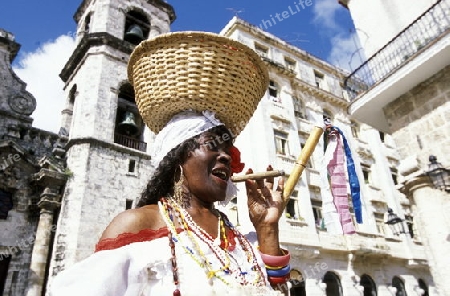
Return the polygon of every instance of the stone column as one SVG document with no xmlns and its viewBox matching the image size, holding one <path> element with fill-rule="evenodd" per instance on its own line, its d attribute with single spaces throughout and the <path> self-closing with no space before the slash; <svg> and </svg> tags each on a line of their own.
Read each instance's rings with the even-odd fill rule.
<svg viewBox="0 0 450 296">
<path fill-rule="evenodd" d="M 57 229 L 53 224 L 55 208 L 56 209 L 60 207 L 60 197 L 58 188 L 52 188 L 46 187 L 38 204 L 40 211 L 40 216 L 33 248 L 28 281 L 28 288 L 26 296 L 41 296 L 43 292 L 43 288 L 45 284 L 45 277 L 47 266 L 47 261 L 52 233 Z"/>
<path fill-rule="evenodd" d="M 450 272 L 450 211 L 450 194 L 434 188 L 429 177 L 422 172 L 417 172 L 406 177 L 401 190 L 416 206 L 416 210 L 414 213 L 414 222 L 417 227 L 425 249 L 433 278 L 440 295 L 450 295 L 450 282 L 446 279 Z"/>
</svg>

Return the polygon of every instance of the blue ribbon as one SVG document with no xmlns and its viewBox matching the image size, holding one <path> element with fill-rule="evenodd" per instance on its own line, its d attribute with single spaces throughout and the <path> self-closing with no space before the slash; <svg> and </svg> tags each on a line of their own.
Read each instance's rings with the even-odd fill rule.
<svg viewBox="0 0 450 296">
<path fill-rule="evenodd" d="M 350 148 L 346 139 L 342 131 L 338 127 L 333 127 L 339 132 L 342 137 L 344 146 L 345 156 L 346 154 L 347 169 L 350 186 L 353 206 L 354 211 L 356 220 L 359 224 L 363 223 L 362 218 L 362 214 L 360 194 L 360 186 L 358 178 L 356 172 L 354 162 L 352 157 Z"/>
</svg>

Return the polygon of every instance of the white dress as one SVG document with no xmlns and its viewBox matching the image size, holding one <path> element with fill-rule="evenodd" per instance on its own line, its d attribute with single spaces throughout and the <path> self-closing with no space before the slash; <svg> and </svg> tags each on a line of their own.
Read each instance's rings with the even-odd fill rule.
<svg viewBox="0 0 450 296">
<path fill-rule="evenodd" d="M 86 259 L 63 271 L 55 278 L 50 288 L 50 296 L 104 296 L 119 295 L 130 296 L 143 295 L 172 296 L 175 289 L 171 260 L 171 251 L 167 234 L 168 230 L 164 228 L 159 231 L 159 236 L 149 241 L 135 242 L 110 250 L 98 251 Z M 264 278 L 258 278 L 261 272 L 251 272 L 253 264 L 247 261 L 247 255 L 237 242 L 235 249 L 229 252 L 232 266 L 238 265 L 248 283 L 243 285 L 236 279 L 237 273 L 216 272 L 216 276 L 208 279 L 206 270 L 196 262 L 200 259 L 188 251 L 196 247 L 189 241 L 193 236 L 186 231 L 181 231 L 176 237 L 175 250 L 181 296 L 218 295 L 284 295 L 281 293 L 273 290 L 268 282 L 264 265 L 261 260 L 259 253 L 253 243 L 251 246 L 256 257 Z M 197 240 L 197 244 L 200 248 L 213 269 L 218 270 L 223 266 L 218 258 L 207 244 L 201 240 Z M 162 234 L 165 230 L 166 235 Z"/>
</svg>

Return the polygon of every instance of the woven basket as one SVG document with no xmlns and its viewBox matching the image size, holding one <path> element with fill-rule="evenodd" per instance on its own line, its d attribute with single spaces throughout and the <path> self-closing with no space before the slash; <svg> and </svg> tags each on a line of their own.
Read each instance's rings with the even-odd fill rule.
<svg viewBox="0 0 450 296">
<path fill-rule="evenodd" d="M 174 115 L 182 111 L 190 109 L 200 111 L 209 110 L 215 112 L 218 118 L 236 135 L 240 133 L 252 116 L 260 100 L 267 89 L 269 80 L 266 67 L 258 55 L 250 48 L 236 41 L 213 33 L 199 32 L 175 32 L 157 36 L 152 39 L 141 42 L 135 49 L 131 55 L 128 66 L 128 77 L 135 90 L 136 103 L 144 121 L 153 132 L 158 133 Z"/>
</svg>

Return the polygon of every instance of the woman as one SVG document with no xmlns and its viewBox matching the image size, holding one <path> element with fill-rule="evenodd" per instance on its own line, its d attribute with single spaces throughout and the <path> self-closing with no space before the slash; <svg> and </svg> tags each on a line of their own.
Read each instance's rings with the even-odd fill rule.
<svg viewBox="0 0 450 296">
<path fill-rule="evenodd" d="M 230 180 L 232 174 L 242 172 L 244 165 L 240 161 L 240 153 L 233 145 L 233 139 L 243 127 L 235 123 L 243 118 L 248 121 L 249 117 L 233 117 L 235 112 L 215 112 L 208 110 L 187 110 L 192 104 L 183 105 L 184 110 L 175 114 L 160 130 L 154 126 L 161 123 L 152 116 L 145 116 L 146 111 L 139 107 L 147 124 L 157 134 L 153 150 L 153 160 L 156 170 L 135 209 L 125 211 L 117 216 L 104 231 L 96 248 L 96 253 L 57 277 L 52 286 L 52 295 L 253 295 L 281 295 L 271 287 L 283 288 L 289 277 L 289 254 L 279 246 L 278 233 L 278 221 L 284 209 L 282 198 L 283 180 L 279 181 L 275 188 L 273 178 L 257 181 L 247 180 L 246 185 L 250 218 L 257 233 L 257 241 L 250 241 L 233 226 L 225 215 L 214 207 L 215 202 L 223 202 L 235 195 L 235 187 Z M 231 130 L 224 125 L 218 116 L 227 120 L 232 126 Z M 214 108 L 217 100 L 211 98 L 209 107 Z M 139 85 L 135 85 L 138 103 L 140 94 Z M 235 53 L 238 44 L 234 44 L 231 50 Z M 252 110 L 252 114 L 257 105 L 250 103 Z M 202 43 L 210 36 L 202 35 Z M 196 35 L 195 43 L 200 36 Z"/>
</svg>

